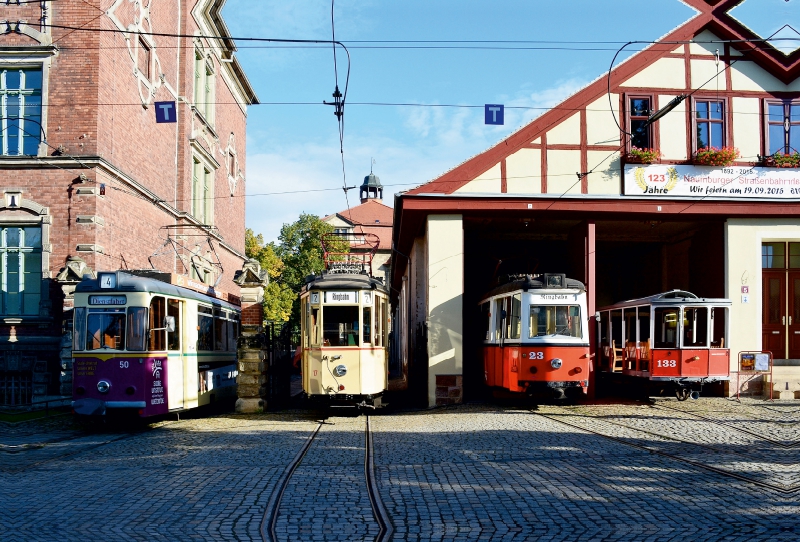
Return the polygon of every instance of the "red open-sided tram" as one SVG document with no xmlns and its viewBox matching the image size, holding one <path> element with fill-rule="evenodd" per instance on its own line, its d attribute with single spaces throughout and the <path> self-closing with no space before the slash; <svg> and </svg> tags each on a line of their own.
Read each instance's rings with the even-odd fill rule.
<svg viewBox="0 0 800 542">
<path fill-rule="evenodd" d="M 571 395 L 581 396 L 587 393 L 589 374 L 589 341 L 585 285 L 562 274 L 535 275 L 519 275 L 508 277 L 507 281 L 485 294 L 480 304 L 484 334 L 483 351 L 485 379 L 488 386 L 531 395 L 544 392 L 558 399 Z"/>
<path fill-rule="evenodd" d="M 730 353 L 727 344 L 730 300 L 701 298 L 687 291 L 674 290 L 648 297 L 622 302 L 598 310 L 598 370 L 607 375 L 622 375 L 626 381 L 649 391 L 650 383 L 672 386 L 678 399 L 698 398 L 703 384 L 729 379 Z"/>
</svg>

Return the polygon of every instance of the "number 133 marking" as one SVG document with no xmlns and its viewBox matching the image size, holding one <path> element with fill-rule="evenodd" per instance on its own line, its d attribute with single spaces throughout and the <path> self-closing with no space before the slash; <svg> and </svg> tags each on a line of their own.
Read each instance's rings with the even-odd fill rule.
<svg viewBox="0 0 800 542">
<path fill-rule="evenodd" d="M 657 360 L 657 367 L 672 368 L 676 367 L 677 365 L 677 361 L 675 360 Z"/>
</svg>

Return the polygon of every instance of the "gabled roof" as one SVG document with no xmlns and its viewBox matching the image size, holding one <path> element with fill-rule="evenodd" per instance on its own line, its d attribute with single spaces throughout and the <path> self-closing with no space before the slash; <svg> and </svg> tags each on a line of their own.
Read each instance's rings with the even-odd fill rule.
<svg viewBox="0 0 800 542">
<path fill-rule="evenodd" d="M 391 227 L 393 222 L 393 209 L 374 199 L 370 199 L 364 203 L 346 210 L 334 214 L 353 225 L 386 226 Z M 322 220 L 330 219 L 334 215 L 329 215 Z"/>
<path fill-rule="evenodd" d="M 731 45 L 749 59 L 786 84 L 800 76 L 800 49 L 788 56 L 773 47 L 729 15 L 729 11 L 746 0 L 680 0 L 699 12 L 694 17 L 645 49 L 631 57 L 611 71 L 611 93 L 619 92 L 619 85 L 659 59 L 671 53 L 676 44 L 670 42 L 686 42 L 704 30 L 708 30 L 723 40 L 758 40 L 754 42 L 742 42 Z M 451 194 L 534 140 L 537 136 L 570 117 L 578 110 L 608 93 L 607 74 L 602 74 L 596 80 L 552 109 L 515 132 L 494 146 L 462 163 L 435 179 L 405 192 L 406 195 L 432 194 Z"/>
</svg>

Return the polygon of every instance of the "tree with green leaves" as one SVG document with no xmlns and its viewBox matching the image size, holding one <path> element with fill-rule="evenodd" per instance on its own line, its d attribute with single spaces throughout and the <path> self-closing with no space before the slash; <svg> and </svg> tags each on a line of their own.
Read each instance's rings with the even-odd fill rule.
<svg viewBox="0 0 800 542">
<path fill-rule="evenodd" d="M 248 258 L 256 259 L 267 272 L 269 277 L 269 282 L 264 295 L 264 318 L 271 321 L 282 322 L 288 321 L 291 315 L 292 307 L 296 294 L 283 282 L 282 277 L 285 265 L 277 255 L 274 243 L 265 244 L 262 234 L 256 235 L 249 227 L 245 233 L 245 251 Z"/>
</svg>

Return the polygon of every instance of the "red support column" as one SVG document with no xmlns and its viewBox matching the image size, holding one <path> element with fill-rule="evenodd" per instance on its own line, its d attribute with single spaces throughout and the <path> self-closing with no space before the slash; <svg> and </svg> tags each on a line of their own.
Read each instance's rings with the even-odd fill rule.
<svg viewBox="0 0 800 542">
<path fill-rule="evenodd" d="M 588 398 L 595 399 L 596 380 L 595 363 L 596 359 L 597 329 L 597 323 L 595 315 L 596 311 L 596 224 L 592 221 L 586 222 L 585 246 L 585 267 L 584 272 L 585 284 L 587 291 L 587 304 L 589 328 L 590 349 L 589 380 L 589 385 Z"/>
</svg>

